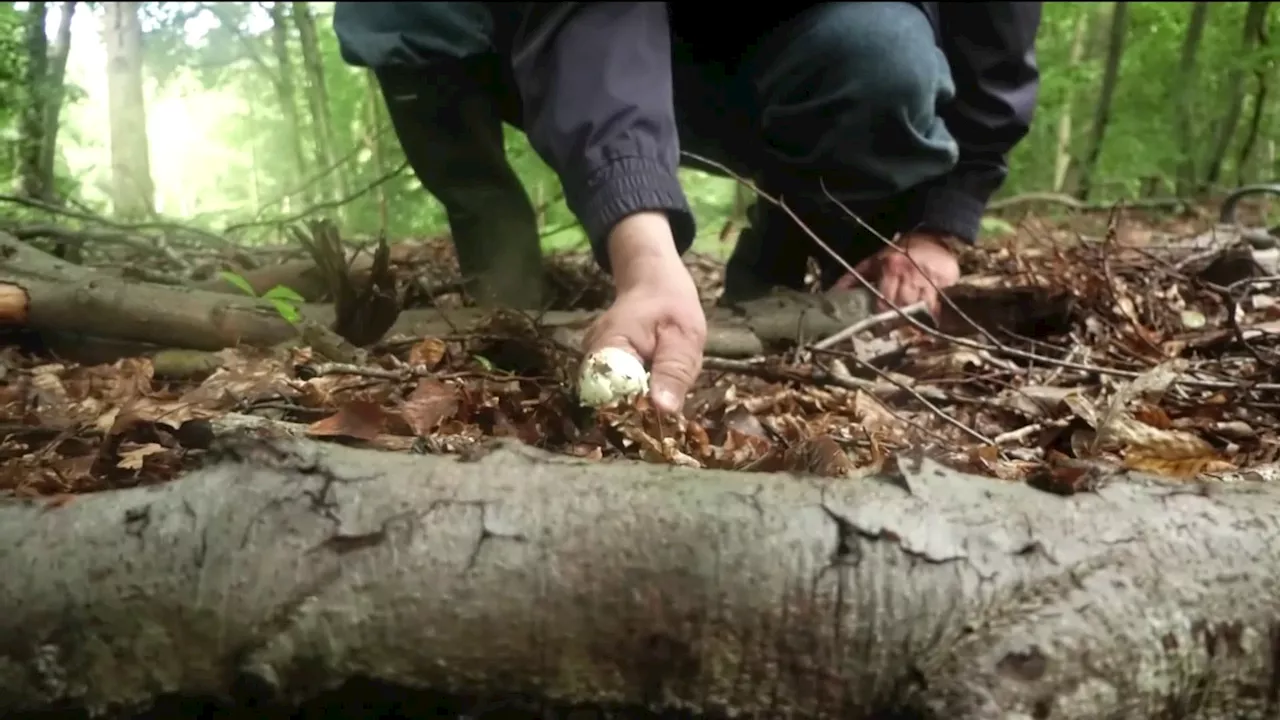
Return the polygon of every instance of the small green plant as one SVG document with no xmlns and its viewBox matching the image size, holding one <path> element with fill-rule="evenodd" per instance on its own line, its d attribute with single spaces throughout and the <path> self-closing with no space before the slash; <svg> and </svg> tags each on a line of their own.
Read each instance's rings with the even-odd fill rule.
<svg viewBox="0 0 1280 720">
<path fill-rule="evenodd" d="M 992 216 L 983 216 L 981 220 L 981 230 L 983 234 L 991 236 L 1001 236 L 1013 234 L 1017 231 L 1012 224 L 1000 218 Z"/>
<path fill-rule="evenodd" d="M 228 271 L 222 271 L 219 276 L 251 297 L 261 297 L 271 303 L 281 317 L 290 323 L 295 325 L 300 321 L 301 316 L 298 308 L 306 299 L 288 287 L 277 285 L 260 296 L 256 293 L 250 283 L 241 275 Z"/>
</svg>

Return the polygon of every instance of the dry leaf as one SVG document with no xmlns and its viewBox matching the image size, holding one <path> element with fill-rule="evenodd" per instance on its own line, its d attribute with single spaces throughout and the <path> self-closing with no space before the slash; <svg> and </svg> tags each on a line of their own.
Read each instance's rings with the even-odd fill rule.
<svg viewBox="0 0 1280 720">
<path fill-rule="evenodd" d="M 1215 456 L 1206 456 L 1179 458 L 1171 458 L 1139 452 L 1125 454 L 1124 466 L 1129 469 L 1153 474 L 1168 478 L 1191 479 L 1210 473 L 1226 472 L 1236 469 L 1234 464 Z"/>
<path fill-rule="evenodd" d="M 425 338 L 410 349 L 408 356 L 408 361 L 411 365 L 424 366 L 429 370 L 434 369 L 440 364 L 446 352 L 446 345 L 444 341 L 437 338 Z"/>
<path fill-rule="evenodd" d="M 341 407 L 337 413 L 309 425 L 307 429 L 307 434 L 318 437 L 346 437 L 369 441 L 377 437 L 385 426 L 387 416 L 380 405 L 365 401 L 353 401 Z"/>
<path fill-rule="evenodd" d="M 1234 465 L 1222 458 L 1210 444 L 1197 435 L 1185 431 L 1160 429 L 1130 418 L 1121 423 L 1117 423 L 1113 435 L 1113 440 L 1121 444 L 1125 467 L 1173 478 L 1192 478 L 1207 472 L 1220 472 L 1235 469 Z"/>
<path fill-rule="evenodd" d="M 426 437 L 443 422 L 453 417 L 459 407 L 458 390 L 452 386 L 433 379 L 422 379 L 401 408 L 401 416 L 417 436 Z"/>
<path fill-rule="evenodd" d="M 130 443 L 122 443 L 119 454 L 118 468 L 130 470 L 139 470 L 143 468 L 145 458 L 156 453 L 162 453 L 166 450 L 163 446 L 156 443 L 149 443 L 141 445 Z"/>
<path fill-rule="evenodd" d="M 1112 441 L 1112 434 L 1122 427 L 1128 417 L 1127 408 L 1130 401 L 1137 398 L 1142 398 L 1156 405 L 1168 388 L 1187 367 L 1187 360 L 1177 358 L 1161 363 L 1121 386 L 1113 398 L 1106 412 L 1094 427 L 1097 432 L 1095 440 L 1095 451 Z"/>
<path fill-rule="evenodd" d="M 878 399 L 865 392 L 857 391 L 854 395 L 852 406 L 854 419 L 869 433 L 885 429 L 901 429 L 902 421 Z"/>
<path fill-rule="evenodd" d="M 785 469 L 791 472 L 816 475 L 824 477 L 844 477 L 857 468 L 839 444 L 828 435 L 820 435 L 805 440 L 788 448 L 784 456 Z"/>
</svg>

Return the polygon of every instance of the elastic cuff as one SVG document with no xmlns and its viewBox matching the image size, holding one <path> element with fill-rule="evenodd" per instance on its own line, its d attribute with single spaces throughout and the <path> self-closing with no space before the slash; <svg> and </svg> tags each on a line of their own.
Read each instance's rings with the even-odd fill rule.
<svg viewBox="0 0 1280 720">
<path fill-rule="evenodd" d="M 607 273 L 611 272 L 607 244 L 609 233 L 620 220 L 637 212 L 667 211 L 677 251 L 682 255 L 691 246 L 696 232 L 695 221 L 677 177 L 661 163 L 645 158 L 629 157 L 618 159 L 601 168 L 573 195 L 566 186 L 566 200 L 583 226 L 590 240 L 597 263 Z"/>
<path fill-rule="evenodd" d="M 976 243 L 987 201 L 961 190 L 947 186 L 933 186 L 921 190 L 913 205 L 911 215 L 906 224 L 908 230 L 922 229 L 951 235 L 970 245 Z"/>
</svg>

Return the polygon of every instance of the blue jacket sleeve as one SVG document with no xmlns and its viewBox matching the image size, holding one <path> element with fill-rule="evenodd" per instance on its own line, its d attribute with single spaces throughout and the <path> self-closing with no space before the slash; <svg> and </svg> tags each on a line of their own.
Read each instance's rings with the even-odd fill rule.
<svg viewBox="0 0 1280 720">
<path fill-rule="evenodd" d="M 606 240 L 615 223 L 639 211 L 665 211 L 670 219 L 679 252 L 687 250 L 695 234 L 695 221 L 678 180 L 679 148 L 673 103 L 670 40 L 666 3 L 651 2 L 562 2 L 526 4 L 512 41 L 511 63 L 522 99 L 524 125 L 532 146 L 560 177 L 569 208 L 583 224 L 601 267 L 609 271 Z"/>
<path fill-rule="evenodd" d="M 1039 88 L 1039 73 L 1035 51 L 1035 41 L 1041 18 L 1041 2 L 999 2 L 957 3 L 939 2 L 939 32 L 957 89 L 955 99 L 941 113 L 960 150 L 959 161 L 950 174 L 919 189 L 907 229 L 919 228 L 951 234 L 971 244 L 976 240 L 987 202 L 1004 181 L 1008 173 L 1007 154 L 1025 137 L 1032 121 Z"/>
</svg>

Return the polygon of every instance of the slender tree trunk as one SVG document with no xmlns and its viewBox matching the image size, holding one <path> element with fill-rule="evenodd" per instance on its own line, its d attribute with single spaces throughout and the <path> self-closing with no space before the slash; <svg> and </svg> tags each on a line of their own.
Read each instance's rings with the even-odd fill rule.
<svg viewBox="0 0 1280 720">
<path fill-rule="evenodd" d="M 1209 8 L 1209 2 L 1200 1 L 1193 4 L 1183 42 L 1178 70 L 1173 79 L 1173 103 L 1176 121 L 1176 133 L 1181 155 L 1176 173 L 1176 194 L 1180 197 L 1185 197 L 1194 190 L 1196 181 L 1196 169 L 1193 130 L 1193 104 L 1196 73 L 1196 60 L 1203 35 Z"/>
<path fill-rule="evenodd" d="M 1057 128 L 1056 138 L 1053 188 L 1054 192 L 1062 192 L 1071 162 L 1070 148 L 1073 123 L 1073 113 L 1075 102 L 1075 84 L 1068 86 Z M 1082 62 L 1092 13 L 1086 8 L 1077 19 L 1069 55 L 1069 62 L 1072 67 Z"/>
<path fill-rule="evenodd" d="M 1226 86 L 1228 95 L 1224 117 L 1208 160 L 1205 176 L 1204 188 L 1208 189 L 1218 182 L 1226 156 L 1235 133 L 1243 107 L 1245 93 L 1244 70 L 1238 66 L 1232 68 L 1228 75 Z M 1264 21 L 1270 2 L 1264 1 L 1250 1 L 1245 17 L 1241 50 L 1241 55 L 1250 55 Z"/>
<path fill-rule="evenodd" d="M 381 133 L 384 122 L 384 114 L 382 110 L 382 97 L 372 71 L 366 71 L 366 90 L 367 122 L 366 141 L 371 151 L 373 164 L 377 178 L 384 177 L 387 172 L 387 168 Z M 388 213 L 385 183 L 380 183 L 375 191 L 377 200 L 380 227 L 381 233 L 386 233 L 388 226 Z"/>
<path fill-rule="evenodd" d="M 1255 90 L 1250 118 L 1247 125 L 1246 134 L 1239 151 L 1236 170 L 1236 185 L 1246 185 L 1249 168 L 1257 166 L 1253 158 L 1269 97 L 1269 81 L 1271 68 L 1267 62 L 1256 61 L 1254 65 Z M 1259 24 L 1255 38 L 1256 48 L 1265 49 L 1269 43 L 1265 15 L 1263 21 Z"/>
<path fill-rule="evenodd" d="M 1087 148 L 1081 168 L 1075 196 L 1083 201 L 1088 199 L 1105 137 L 1124 53 L 1128 16 L 1128 5 L 1124 2 L 1114 2 L 1112 6 L 1112 16 L 1104 71 Z"/>
<path fill-rule="evenodd" d="M 58 28 L 50 55 L 49 71 L 46 79 L 47 98 L 43 113 L 44 129 L 40 160 L 40 175 L 48 180 L 46 201 L 57 202 L 61 200 L 56 189 L 56 174 L 57 142 L 60 130 L 60 116 L 65 96 L 65 78 L 72 38 L 72 22 L 79 3 L 72 0 L 62 4 Z"/>
<path fill-rule="evenodd" d="M 349 184 L 346 180 L 345 168 L 337 168 L 337 157 L 334 147 L 334 137 L 331 114 L 322 59 L 319 49 L 314 19 L 308 2 L 292 2 L 293 18 L 299 34 L 307 87 L 307 95 L 312 117 L 318 154 L 322 165 L 331 172 L 334 179 L 329 185 L 335 191 L 330 195 L 340 198 L 349 195 Z"/>
<path fill-rule="evenodd" d="M 294 181 L 290 186 L 305 182 L 309 171 L 309 166 L 302 141 L 302 127 L 297 106 L 297 85 L 295 79 L 294 68 L 288 40 L 288 2 L 274 2 L 271 7 L 272 27 L 272 45 L 278 69 L 278 79 L 276 85 L 278 100 L 282 113 L 288 145 L 293 155 L 294 171 Z M 302 191 L 304 202 L 310 197 L 310 191 Z"/>
<path fill-rule="evenodd" d="M 155 187 L 151 176 L 145 105 L 142 76 L 142 35 L 138 17 L 139 2 L 103 2 L 103 41 L 106 48 L 109 106 L 109 117 L 112 178 L 111 191 L 114 209 L 117 215 L 126 218 L 138 218 L 154 215 Z"/>
<path fill-rule="evenodd" d="M 26 100 L 21 110 L 19 125 L 18 160 L 18 182 L 20 194 L 33 199 L 46 200 L 50 193 L 52 178 L 42 175 L 40 160 L 42 148 L 45 143 L 43 109 L 48 101 L 48 44 L 45 28 L 47 17 L 47 2 L 31 2 L 25 18 L 25 37 L 26 61 L 23 83 Z"/>
</svg>

